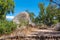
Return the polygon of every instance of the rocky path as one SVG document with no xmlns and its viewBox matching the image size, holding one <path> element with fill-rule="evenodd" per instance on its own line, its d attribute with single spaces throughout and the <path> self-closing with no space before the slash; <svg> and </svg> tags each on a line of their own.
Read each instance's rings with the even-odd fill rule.
<svg viewBox="0 0 60 40">
<path fill-rule="evenodd" d="M 36 37 L 45 36 L 52 37 L 50 36 L 56 37 L 60 37 L 60 31 L 57 31 L 45 29 L 37 29 L 31 28 L 33 29 L 28 29 L 32 31 L 29 32 L 29 30 L 27 34 L 27 30 L 24 30 L 24 31 L 21 35 L 20 31 L 18 31 L 14 32 L 15 36 L 8 35 L 8 36 L 5 35 L 4 37 L 0 37 L 0 39 L 8 39 L 9 38 L 14 39 L 15 38 L 16 39 L 18 37 L 27 37 L 25 38 L 32 37 Z M 15 34 L 16 33 L 18 34 Z M 12 35 L 13 35 L 13 34 L 12 33 Z M 28 35 L 25 35 L 26 34 Z M 35 39 L 34 38 L 34 40 L 35 40 Z"/>
<path fill-rule="evenodd" d="M 60 36 L 60 31 L 49 30 L 43 29 L 39 29 L 41 30 L 36 30 L 31 32 L 29 35 L 56 35 Z"/>
</svg>

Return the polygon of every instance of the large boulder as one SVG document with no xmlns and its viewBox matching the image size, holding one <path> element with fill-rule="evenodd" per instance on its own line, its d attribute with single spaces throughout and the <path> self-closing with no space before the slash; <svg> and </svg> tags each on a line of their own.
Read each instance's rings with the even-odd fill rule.
<svg viewBox="0 0 60 40">
<path fill-rule="evenodd" d="M 54 28 L 54 30 L 59 31 L 60 31 L 60 23 L 57 23 Z"/>
<path fill-rule="evenodd" d="M 15 18 L 14 16 L 13 22 L 17 23 L 15 24 L 20 24 L 21 19 L 25 20 L 29 22 L 30 22 L 30 18 L 28 13 L 26 12 L 23 12 L 19 13 Z"/>
<path fill-rule="evenodd" d="M 15 22 L 15 24 L 16 22 L 18 29 L 20 25 L 21 27 L 23 23 L 23 26 L 29 25 L 35 27 L 35 23 L 33 23 L 30 19 L 29 13 L 25 12 L 22 12 L 20 13 L 16 16 L 14 17 L 13 22 Z"/>
</svg>

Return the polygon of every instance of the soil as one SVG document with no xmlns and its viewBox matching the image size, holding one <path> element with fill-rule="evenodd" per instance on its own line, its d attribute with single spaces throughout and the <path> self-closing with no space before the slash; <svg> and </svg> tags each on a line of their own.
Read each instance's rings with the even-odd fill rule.
<svg viewBox="0 0 60 40">
<path fill-rule="evenodd" d="M 53 32 L 53 30 L 41 29 L 36 28 L 32 27 L 27 27 L 29 28 L 17 29 L 10 34 L 8 35 L 2 35 L 0 38 L 4 38 L 10 36 L 18 36 L 16 35 L 20 36 L 18 35 L 25 36 L 32 34 L 39 32 L 42 32 L 40 31 L 45 32 Z"/>
</svg>

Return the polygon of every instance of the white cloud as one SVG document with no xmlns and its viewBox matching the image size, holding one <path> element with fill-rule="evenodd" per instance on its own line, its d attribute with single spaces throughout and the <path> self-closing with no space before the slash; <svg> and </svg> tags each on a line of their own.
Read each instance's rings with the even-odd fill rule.
<svg viewBox="0 0 60 40">
<path fill-rule="evenodd" d="M 15 17 L 13 16 L 6 16 L 6 19 L 13 19 Z"/>
</svg>

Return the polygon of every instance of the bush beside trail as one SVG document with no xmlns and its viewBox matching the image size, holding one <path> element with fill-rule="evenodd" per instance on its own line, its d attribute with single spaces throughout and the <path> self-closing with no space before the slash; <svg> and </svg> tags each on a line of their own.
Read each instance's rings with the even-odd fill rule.
<svg viewBox="0 0 60 40">
<path fill-rule="evenodd" d="M 12 32 L 12 31 L 16 29 L 17 25 L 16 27 L 16 24 L 11 21 L 1 20 L 0 21 L 0 35 L 3 34 L 8 34 Z"/>
</svg>

